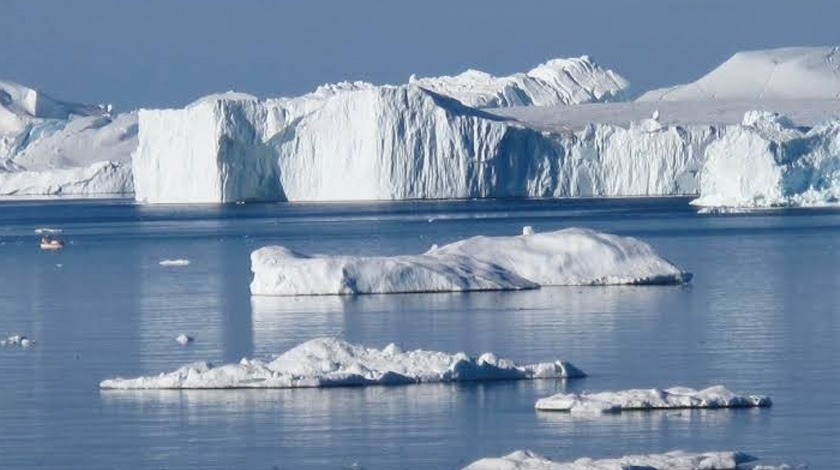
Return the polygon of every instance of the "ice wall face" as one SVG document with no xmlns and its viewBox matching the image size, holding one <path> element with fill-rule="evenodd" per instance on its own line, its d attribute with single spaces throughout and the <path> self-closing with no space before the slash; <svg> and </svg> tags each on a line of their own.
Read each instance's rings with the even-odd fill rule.
<svg viewBox="0 0 840 470">
<path fill-rule="evenodd" d="M 453 77 L 411 78 L 411 83 L 437 93 L 454 98 L 468 106 L 482 108 L 520 106 L 539 106 L 562 105 L 623 100 L 625 92 L 629 85 L 625 79 L 611 70 L 606 70 L 597 65 L 587 55 L 577 58 L 552 60 L 540 65 L 525 73 L 519 73 L 505 77 L 495 77 L 482 71 L 470 70 Z"/>
<path fill-rule="evenodd" d="M 246 95 L 221 95 L 206 98 L 180 110 L 140 110 L 139 115 L 140 134 L 138 146 L 133 155 L 132 162 L 136 201 L 156 203 L 181 203 L 226 202 L 245 200 L 280 200 L 274 152 L 267 145 L 264 128 L 270 124 L 269 115 L 271 110 L 256 98 Z"/>
<path fill-rule="evenodd" d="M 742 124 L 729 129 L 725 136 L 709 146 L 706 160 L 702 172 L 700 197 L 691 203 L 699 206 L 755 208 L 787 206 L 815 206 L 835 204 L 840 200 L 840 121 L 831 121 L 810 129 L 797 128 L 785 118 L 775 114 L 763 112 L 752 112 L 746 114 Z"/>
<path fill-rule="evenodd" d="M 130 167 L 126 164 L 136 143 L 137 127 L 136 115 L 132 113 L 115 116 L 105 107 L 58 101 L 35 90 L 7 82 L 0 82 L 0 195 L 122 195 L 131 193 L 133 189 Z"/>
</svg>

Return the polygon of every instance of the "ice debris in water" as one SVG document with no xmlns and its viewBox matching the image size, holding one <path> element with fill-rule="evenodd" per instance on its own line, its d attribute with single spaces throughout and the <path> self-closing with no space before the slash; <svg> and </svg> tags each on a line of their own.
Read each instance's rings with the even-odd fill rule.
<svg viewBox="0 0 840 470">
<path fill-rule="evenodd" d="M 281 246 L 264 247 L 251 253 L 251 267 L 254 277 L 250 287 L 253 295 L 342 295 L 414 292 L 442 292 L 533 289 L 543 286 L 568 285 L 677 284 L 690 281 L 691 276 L 658 255 L 652 247 L 637 239 L 617 236 L 579 228 L 571 228 L 558 231 L 506 237 L 475 237 L 438 247 L 423 254 L 376 257 L 328 256 L 300 254 Z"/>
<path fill-rule="evenodd" d="M 479 460 L 467 466 L 462 470 L 613 470 L 634 469 L 657 470 L 735 470 L 743 464 L 755 461 L 755 457 L 739 452 L 718 452 L 692 453 L 681 451 L 676 451 L 660 454 L 636 455 L 625 456 L 620 458 L 597 460 L 589 458 L 582 458 L 572 462 L 560 463 L 551 460 L 531 451 L 525 450 L 520 450 L 499 458 L 487 458 Z"/>
<path fill-rule="evenodd" d="M 14 334 L 0 341 L 0 346 L 6 347 L 7 346 L 19 346 L 25 348 L 27 348 L 34 345 L 35 343 L 32 339 L 20 334 Z"/>
<path fill-rule="evenodd" d="M 194 340 L 194 338 L 185 334 L 181 334 L 175 338 L 175 341 L 182 345 L 186 346 Z"/>
<path fill-rule="evenodd" d="M 204 362 L 188 364 L 173 372 L 137 378 L 115 378 L 102 381 L 99 387 L 105 389 L 212 389 L 235 388 L 300 388 L 373 385 L 394 385 L 431 382 L 447 382 L 536 379 L 541 378 L 578 378 L 586 375 L 568 362 L 557 361 L 526 365 L 519 365 L 508 359 L 501 359 L 489 352 L 477 357 L 471 357 L 463 353 L 450 354 L 424 350 L 404 351 L 392 343 L 381 350 L 353 344 L 334 338 L 318 338 L 304 343 L 267 362 L 254 359 L 243 359 L 237 364 L 228 364 L 216 367 Z"/>
<path fill-rule="evenodd" d="M 655 389 L 635 389 L 612 392 L 572 394 L 558 394 L 538 400 L 535 406 L 538 410 L 551 411 L 562 411 L 574 413 L 613 413 L 634 410 L 683 409 L 770 407 L 772 402 L 769 397 L 761 395 L 738 395 L 719 385 L 701 390 L 697 390 L 685 387 L 676 387 L 663 390 Z"/>
<path fill-rule="evenodd" d="M 523 226 L 522 233 L 522 235 L 530 235 L 534 234 L 534 230 L 532 226 Z"/>
<path fill-rule="evenodd" d="M 189 266 L 191 263 L 191 261 L 187 259 L 166 259 L 159 262 L 159 266 L 172 267 L 180 267 Z"/>
</svg>

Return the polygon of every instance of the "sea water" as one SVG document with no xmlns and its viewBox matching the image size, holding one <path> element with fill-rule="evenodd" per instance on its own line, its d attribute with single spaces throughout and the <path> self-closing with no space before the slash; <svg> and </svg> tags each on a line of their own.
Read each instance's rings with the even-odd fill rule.
<svg viewBox="0 0 840 470">
<path fill-rule="evenodd" d="M 557 460 L 675 450 L 740 450 L 762 457 L 765 463 L 809 464 L 810 468 L 840 468 L 840 248 L 840 212 L 828 210 L 784 211 L 718 216 L 696 214 L 683 198 L 645 200 L 493 201 L 356 204 L 265 204 L 153 207 L 106 201 L 0 202 L 0 334 L 23 333 L 37 342 L 33 348 L 0 348 L 0 455 L 2 468 L 248 468 L 456 469 L 482 457 L 528 448 Z M 543 231 L 579 226 L 642 238 L 695 277 L 690 285 L 641 287 L 563 287 L 524 292 L 292 298 L 250 297 L 249 253 L 266 244 L 281 244 L 303 252 L 361 255 L 415 253 L 472 235 L 517 235 L 525 224 Z M 99 391 L 101 379 L 169 371 L 191 361 L 232 362 L 244 357 L 266 358 L 318 336 L 336 336 L 379 348 L 393 341 L 405 348 L 494 353 L 522 362 L 567 359 L 591 375 L 583 380 L 299 390 Z M 775 402 L 771 409 L 658 412 L 583 417 L 534 411 L 535 399 L 561 391 L 592 391 L 684 385 L 698 388 L 722 383 L 737 392 L 770 394 Z M 66 248 L 58 252 L 40 252 L 35 227 L 63 228 Z M 160 267 L 163 259 L 189 259 L 189 267 Z M 182 332 L 196 339 L 186 348 L 174 340 Z"/>
</svg>

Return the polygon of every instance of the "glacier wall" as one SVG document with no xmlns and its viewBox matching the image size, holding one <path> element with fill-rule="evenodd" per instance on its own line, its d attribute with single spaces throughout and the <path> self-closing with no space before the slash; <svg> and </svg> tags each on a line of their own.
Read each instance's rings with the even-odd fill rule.
<svg viewBox="0 0 840 470">
<path fill-rule="evenodd" d="M 713 142 L 708 148 L 700 182 L 700 197 L 691 203 L 700 206 L 713 207 L 758 208 L 792 206 L 819 206 L 835 204 L 840 200 L 840 121 L 832 120 L 811 128 L 797 127 L 785 117 L 772 112 L 747 112 L 741 125 L 731 126 L 723 137 Z"/>
</svg>

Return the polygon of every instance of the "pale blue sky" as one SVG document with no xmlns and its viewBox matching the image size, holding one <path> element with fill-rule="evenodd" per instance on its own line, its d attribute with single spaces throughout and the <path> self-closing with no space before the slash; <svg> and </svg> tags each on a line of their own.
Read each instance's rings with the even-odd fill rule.
<svg viewBox="0 0 840 470">
<path fill-rule="evenodd" d="M 412 73 L 433 75 L 457 73 L 472 66 L 498 75 L 524 70 L 549 58 L 589 54 L 601 64 L 614 69 L 630 80 L 634 92 L 690 80 L 714 67 L 737 50 L 798 45 L 840 45 L 836 22 L 840 15 L 840 0 L 597 0 L 593 1 L 435 0 L 409 1 L 387 0 L 290 0 L 286 1 L 230 0 L 154 0 L 132 1 L 104 0 L 4 0 L 0 6 L 0 42 L 3 48 L 0 63 L 0 78 L 38 87 L 56 97 L 81 101 L 114 103 L 118 108 L 179 106 L 207 93 L 232 89 L 264 96 L 296 95 L 323 83 L 355 78 L 380 83 L 401 83 Z"/>
</svg>

